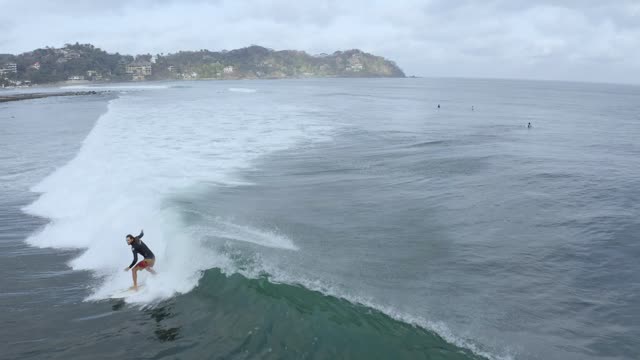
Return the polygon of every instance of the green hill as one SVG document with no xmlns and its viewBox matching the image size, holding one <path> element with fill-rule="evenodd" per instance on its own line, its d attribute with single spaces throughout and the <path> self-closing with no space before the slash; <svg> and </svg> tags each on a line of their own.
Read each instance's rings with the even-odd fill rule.
<svg viewBox="0 0 640 360">
<path fill-rule="evenodd" d="M 134 80 L 190 79 L 237 79 L 321 77 L 405 77 L 403 71 L 394 63 L 381 57 L 366 53 L 359 50 L 338 51 L 332 54 L 310 55 L 302 51 L 289 50 L 277 51 L 258 46 L 252 46 L 235 50 L 214 52 L 209 50 L 191 51 L 181 51 L 175 54 L 141 55 L 134 56 L 108 53 L 90 44 L 76 44 L 66 44 L 63 48 L 47 47 L 18 55 L 0 54 L 0 83 L 8 84 L 27 81 L 38 84 L 71 80 L 123 81 Z M 12 64 L 16 64 L 17 72 L 6 71 Z"/>
</svg>

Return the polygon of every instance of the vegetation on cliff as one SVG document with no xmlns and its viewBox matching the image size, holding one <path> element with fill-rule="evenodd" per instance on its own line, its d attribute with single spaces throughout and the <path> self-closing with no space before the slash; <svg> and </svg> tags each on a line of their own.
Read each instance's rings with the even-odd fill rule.
<svg viewBox="0 0 640 360">
<path fill-rule="evenodd" d="M 47 47 L 18 55 L 0 54 L 0 83 L 30 82 L 39 84 L 69 80 L 96 80 L 109 81 L 183 79 L 245 79 L 268 78 L 313 77 L 404 77 L 402 70 L 394 63 L 381 57 L 366 53 L 359 50 L 338 51 L 332 54 L 310 55 L 302 51 L 287 50 L 277 51 L 258 46 L 252 46 L 236 50 L 215 52 L 207 50 L 193 51 L 181 51 L 175 54 L 141 55 L 134 56 L 108 53 L 90 44 L 76 44 L 66 44 L 63 48 Z M 6 72 L 8 64 L 17 64 L 17 72 Z"/>
<path fill-rule="evenodd" d="M 324 54 L 312 56 L 302 51 L 285 50 L 277 51 L 254 45 L 249 47 L 230 51 L 215 52 L 204 50 L 195 52 L 185 51 L 164 56 L 158 56 L 156 60 L 157 76 L 164 77 L 190 76 L 194 75 L 200 78 L 277 78 L 300 77 L 405 77 L 404 73 L 396 64 L 381 57 L 368 54 L 359 50 L 338 51 L 330 55 Z M 174 66 L 171 73 L 168 66 Z"/>
</svg>

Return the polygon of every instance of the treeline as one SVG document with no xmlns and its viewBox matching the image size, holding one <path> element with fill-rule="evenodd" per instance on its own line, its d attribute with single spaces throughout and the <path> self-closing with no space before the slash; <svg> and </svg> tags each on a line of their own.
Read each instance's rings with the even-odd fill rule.
<svg viewBox="0 0 640 360">
<path fill-rule="evenodd" d="M 0 81 L 28 81 L 35 84 L 64 81 L 70 79 L 83 79 L 97 81 L 127 81 L 132 79 L 132 74 L 127 72 L 127 65 L 133 63 L 150 65 L 152 69 L 151 75 L 145 75 L 144 79 L 152 80 L 173 79 L 196 79 L 215 78 L 226 79 L 259 78 L 316 77 L 405 77 L 404 73 L 396 64 L 381 57 L 365 53 L 359 50 L 339 51 L 332 54 L 310 55 L 304 52 L 291 50 L 277 51 L 258 46 L 252 46 L 236 50 L 215 52 L 207 50 L 193 51 L 183 51 L 173 54 L 159 54 L 154 56 L 147 54 L 134 56 L 109 53 L 90 44 L 67 44 L 62 48 L 48 47 L 17 55 L 0 54 L 0 68 L 10 63 L 17 63 L 17 73 L 5 73 L 0 76 Z"/>
<path fill-rule="evenodd" d="M 212 52 L 207 50 L 193 51 L 182 51 L 175 54 L 157 56 L 156 62 L 160 76 L 180 76 L 176 74 L 188 75 L 194 73 L 201 78 L 276 78 L 299 77 L 405 77 L 403 72 L 394 62 L 358 50 L 338 51 L 331 54 L 310 55 L 305 52 L 290 50 L 277 51 L 254 45 L 245 48 L 229 51 Z M 224 68 L 229 66 L 233 67 L 230 71 L 224 72 Z M 169 66 L 174 66 L 173 72 L 168 71 Z"/>
<path fill-rule="evenodd" d="M 124 66 L 134 60 L 133 56 L 117 54 L 110 54 L 90 44 L 66 44 L 63 48 L 54 48 L 48 47 L 17 55 L 0 55 L 0 67 L 8 63 L 17 63 L 17 74 L 4 74 L 17 80 L 28 81 L 39 84 L 43 83 L 63 81 L 75 76 L 79 76 L 91 80 L 99 75 L 104 79 L 120 81 L 130 79 Z"/>
</svg>

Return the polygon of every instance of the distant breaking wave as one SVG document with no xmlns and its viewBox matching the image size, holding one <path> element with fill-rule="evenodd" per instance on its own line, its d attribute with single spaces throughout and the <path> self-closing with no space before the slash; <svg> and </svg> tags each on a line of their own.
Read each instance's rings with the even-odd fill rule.
<svg viewBox="0 0 640 360">
<path fill-rule="evenodd" d="M 231 92 L 252 93 L 254 93 L 258 90 L 255 89 L 249 88 L 229 88 L 228 90 Z"/>
<path fill-rule="evenodd" d="M 170 87 L 167 85 L 145 85 L 139 84 L 141 85 L 76 85 L 64 86 L 60 89 L 89 89 L 112 90 L 150 90 L 167 89 Z"/>
</svg>

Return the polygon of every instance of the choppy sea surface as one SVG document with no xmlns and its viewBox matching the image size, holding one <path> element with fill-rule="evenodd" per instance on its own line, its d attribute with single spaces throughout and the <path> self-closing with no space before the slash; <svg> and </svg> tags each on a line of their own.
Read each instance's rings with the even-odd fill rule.
<svg viewBox="0 0 640 360">
<path fill-rule="evenodd" d="M 638 359 L 640 350 L 640 86 L 465 79 L 326 79 L 320 80 L 241 81 L 117 84 L 101 87 L 111 92 L 93 96 L 49 98 L 0 104 L 0 288 L 2 359 L 27 359 Z M 130 274 L 121 270 L 132 260 L 124 235 L 145 229 L 144 240 L 157 256 L 157 276 L 141 274 L 142 290 L 124 300 L 111 297 L 131 285 Z"/>
</svg>

